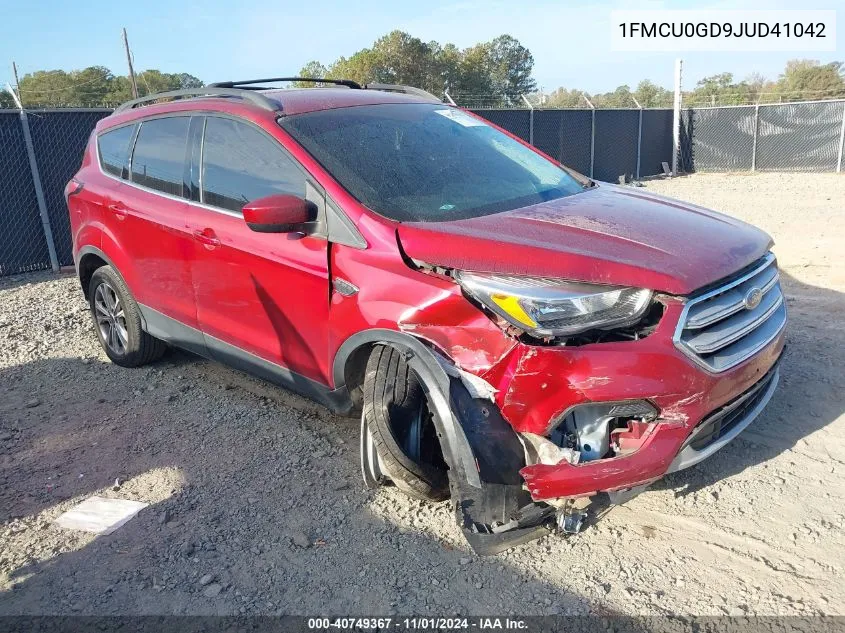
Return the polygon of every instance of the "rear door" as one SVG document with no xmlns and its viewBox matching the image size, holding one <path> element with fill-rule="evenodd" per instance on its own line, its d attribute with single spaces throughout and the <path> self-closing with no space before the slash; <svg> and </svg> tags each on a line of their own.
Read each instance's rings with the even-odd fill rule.
<svg viewBox="0 0 845 633">
<path fill-rule="evenodd" d="M 99 162 L 99 173 L 107 177 L 99 176 L 93 180 L 93 188 L 88 178 L 82 176 L 85 186 L 80 193 L 69 199 L 69 207 L 80 216 L 78 226 L 83 227 L 95 226 L 99 227 L 112 225 L 114 218 L 110 206 L 120 199 L 120 193 L 123 187 L 122 183 L 128 179 L 129 158 L 138 127 L 138 123 L 135 122 L 107 130 L 96 137 L 96 158 Z M 91 165 L 90 170 L 98 170 L 98 165 Z M 88 204 L 75 204 L 83 200 Z"/>
<path fill-rule="evenodd" d="M 136 272 L 135 286 L 132 290 L 155 334 L 179 342 L 178 332 L 159 332 L 158 327 L 173 331 L 179 324 L 198 329 L 191 277 L 190 262 L 194 241 L 186 226 L 186 175 L 190 173 L 187 157 L 190 116 L 179 115 L 154 118 L 142 121 L 135 137 L 128 170 L 128 182 L 122 185 L 107 206 L 112 217 L 107 226 L 133 264 Z"/>
<path fill-rule="evenodd" d="M 327 385 L 329 284 L 327 240 L 319 235 L 257 233 L 247 228 L 241 209 L 247 202 L 276 193 L 292 194 L 315 202 L 324 214 L 324 198 L 309 180 L 307 173 L 270 134 L 250 122 L 229 117 L 208 115 L 194 165 L 199 174 L 199 204 L 190 205 L 188 223 L 194 237 L 192 273 L 198 320 L 211 354 L 223 361 L 289 384 L 303 377 Z"/>
</svg>

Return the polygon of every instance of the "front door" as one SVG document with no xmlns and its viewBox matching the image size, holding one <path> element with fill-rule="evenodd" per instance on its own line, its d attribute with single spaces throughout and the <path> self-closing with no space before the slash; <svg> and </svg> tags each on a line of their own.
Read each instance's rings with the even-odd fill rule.
<svg viewBox="0 0 845 633">
<path fill-rule="evenodd" d="M 248 202 L 277 192 L 307 197 L 307 174 L 273 137 L 253 124 L 231 118 L 208 115 L 206 119 L 203 142 L 194 167 L 200 170 L 200 204 L 189 205 L 188 225 L 194 236 L 192 275 L 198 320 L 210 352 L 220 360 L 265 375 L 276 372 L 287 383 L 301 381 L 306 392 L 309 381 L 328 385 L 328 334 L 329 282 L 327 242 L 323 237 L 297 234 L 258 233 L 249 229 L 243 219 L 241 209 Z"/>
</svg>

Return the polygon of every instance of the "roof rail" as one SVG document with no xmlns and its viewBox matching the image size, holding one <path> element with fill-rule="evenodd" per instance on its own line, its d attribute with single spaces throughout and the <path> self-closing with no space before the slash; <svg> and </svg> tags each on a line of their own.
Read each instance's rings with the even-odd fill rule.
<svg viewBox="0 0 845 633">
<path fill-rule="evenodd" d="M 440 102 L 443 101 L 434 95 L 420 88 L 404 85 L 392 84 L 370 83 L 363 86 L 364 89 L 377 90 L 391 92 L 395 92 L 412 95 L 429 99 Z"/>
<path fill-rule="evenodd" d="M 184 89 L 156 93 L 126 102 L 115 109 L 114 113 L 119 113 L 164 99 L 174 99 L 202 97 L 231 97 L 243 99 L 265 110 L 276 111 L 280 109 L 280 104 L 254 92 L 211 85 L 207 87 Z"/>
<path fill-rule="evenodd" d="M 218 82 L 209 84 L 209 87 L 234 88 L 243 87 L 247 90 L 256 90 L 269 89 L 260 86 L 250 87 L 258 84 L 272 82 L 281 82 L 285 81 L 296 82 L 326 83 L 348 87 L 354 89 L 361 89 L 361 85 L 352 80 L 303 77 L 278 77 L 276 78 L 270 78 L 247 80 Z"/>
<path fill-rule="evenodd" d="M 261 79 L 219 82 L 209 84 L 210 87 L 230 88 L 240 88 L 247 90 L 259 91 L 271 88 L 255 84 L 287 81 L 294 82 L 304 82 L 332 84 L 355 89 L 364 89 L 403 93 L 441 102 L 436 96 L 422 89 L 410 86 L 394 84 L 371 83 L 363 85 L 348 79 L 336 79 L 305 77 L 279 77 Z"/>
</svg>

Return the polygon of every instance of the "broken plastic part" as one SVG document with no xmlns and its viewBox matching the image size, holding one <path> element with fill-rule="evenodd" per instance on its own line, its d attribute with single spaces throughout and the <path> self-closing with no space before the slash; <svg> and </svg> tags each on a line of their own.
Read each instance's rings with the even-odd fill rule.
<svg viewBox="0 0 845 633">
<path fill-rule="evenodd" d="M 486 381 L 478 376 L 462 370 L 440 355 L 435 353 L 436 358 L 445 372 L 450 376 L 460 379 L 472 398 L 477 399 L 485 399 L 493 402 L 497 390 Z"/>
<path fill-rule="evenodd" d="M 506 523 L 492 525 L 492 533 L 498 534 L 513 530 L 528 527 L 537 526 L 547 521 L 556 511 L 554 507 L 543 504 L 530 504 L 519 510 L 511 520 Z"/>
<path fill-rule="evenodd" d="M 607 493 L 610 504 L 615 505 L 621 505 L 631 500 L 646 490 L 650 484 L 644 484 L 630 488 L 614 491 Z"/>
<path fill-rule="evenodd" d="M 580 460 L 580 454 L 572 449 L 560 447 L 545 437 L 531 433 L 519 433 L 518 436 L 523 445 L 527 465 L 539 464 L 556 465 L 562 462 L 566 462 L 572 464 L 577 464 Z"/>
<path fill-rule="evenodd" d="M 572 407 L 554 425 L 549 438 L 556 444 L 562 446 L 575 446 L 580 452 L 582 462 L 616 456 L 618 446 L 610 440 L 620 438 L 620 433 L 613 434 L 620 426 L 624 434 L 625 427 L 634 421 L 624 418 L 640 418 L 647 421 L 656 418 L 658 412 L 653 405 L 643 399 L 617 402 L 600 402 L 583 404 Z"/>
</svg>

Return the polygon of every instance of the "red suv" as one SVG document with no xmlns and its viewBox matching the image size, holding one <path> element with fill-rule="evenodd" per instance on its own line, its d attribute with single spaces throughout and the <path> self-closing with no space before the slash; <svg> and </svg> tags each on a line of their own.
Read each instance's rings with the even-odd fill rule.
<svg viewBox="0 0 845 633">
<path fill-rule="evenodd" d="M 503 130 L 415 88 L 320 80 L 335 87 L 279 90 L 265 87 L 276 79 L 215 84 L 206 88 L 161 94 L 127 103 L 97 124 L 80 169 L 67 188 L 77 271 L 105 352 L 114 363 L 132 367 L 155 361 L 169 344 L 230 364 L 314 398 L 342 415 L 361 415 L 361 464 L 365 481 L 372 487 L 389 481 L 412 496 L 436 501 L 451 496 L 459 524 L 475 550 L 489 553 L 538 536 L 556 523 L 565 532 L 579 529 L 587 497 L 622 502 L 665 474 L 694 465 L 728 443 L 760 413 L 776 387 L 787 316 L 770 237 L 756 228 L 709 210 L 626 187 L 596 182 L 571 171 Z"/>
</svg>

